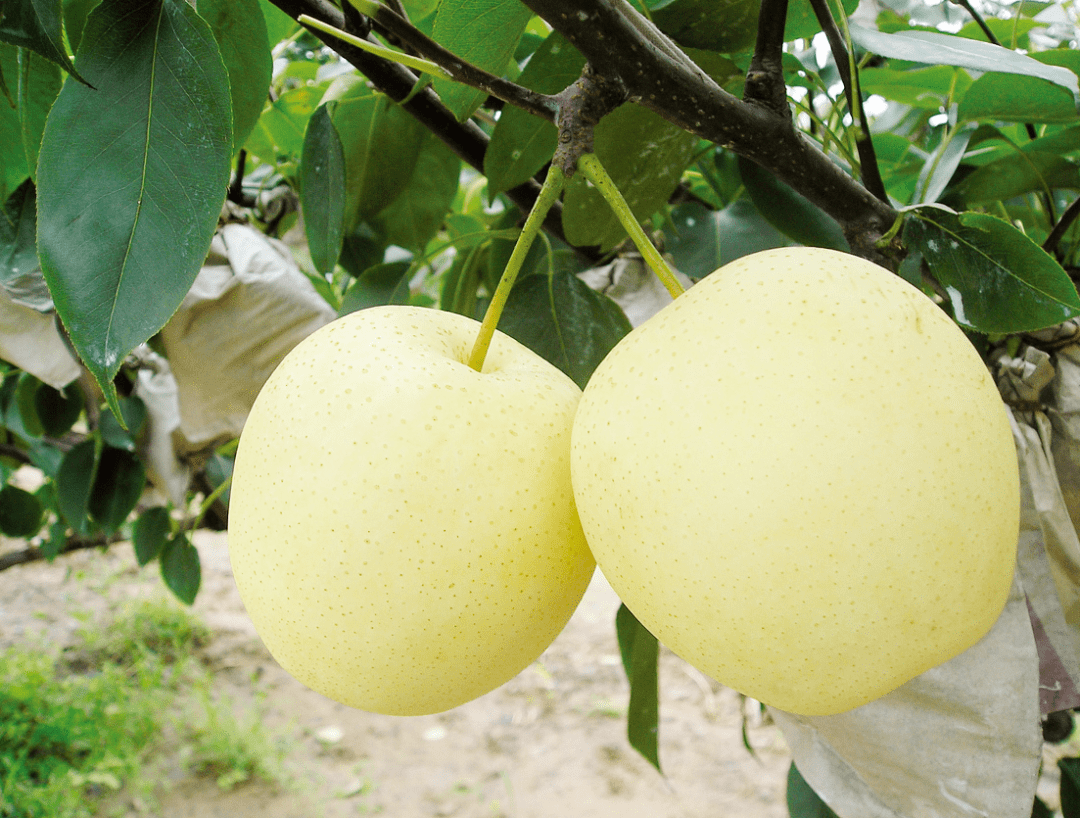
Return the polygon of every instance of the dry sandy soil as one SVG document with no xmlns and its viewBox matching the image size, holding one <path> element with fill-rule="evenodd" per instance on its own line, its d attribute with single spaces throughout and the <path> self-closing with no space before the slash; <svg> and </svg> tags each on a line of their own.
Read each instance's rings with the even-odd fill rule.
<svg viewBox="0 0 1080 818">
<path fill-rule="evenodd" d="M 410 718 L 377 716 L 347 708 L 303 687 L 279 668 L 264 648 L 245 613 L 232 580 L 225 535 L 202 532 L 196 539 L 203 567 L 203 585 L 193 609 L 214 632 L 205 656 L 221 690 L 245 707 L 256 707 L 256 693 L 264 692 L 265 723 L 288 742 L 287 771 L 295 784 L 285 788 L 254 782 L 224 793 L 210 780 L 179 778 L 162 801 L 163 818 L 332 818 L 378 814 L 403 818 L 446 816 L 484 818 L 786 818 L 785 781 L 790 758 L 779 730 L 771 725 L 751 722 L 748 733 L 755 755 L 742 746 L 742 707 L 735 693 L 716 685 L 669 653 L 662 656 L 660 750 L 666 776 L 660 776 L 630 748 L 625 739 L 625 709 L 629 691 L 619 661 L 613 623 L 619 600 L 598 574 L 570 624 L 541 659 L 499 690 L 445 714 Z M 52 564 L 34 563 L 0 572 L 0 648 L 41 639 L 41 632 L 62 643 L 71 639 L 80 623 L 74 613 L 104 614 L 132 596 L 166 595 L 156 570 L 137 568 L 130 546 L 119 545 L 107 552 L 75 553 Z"/>
</svg>

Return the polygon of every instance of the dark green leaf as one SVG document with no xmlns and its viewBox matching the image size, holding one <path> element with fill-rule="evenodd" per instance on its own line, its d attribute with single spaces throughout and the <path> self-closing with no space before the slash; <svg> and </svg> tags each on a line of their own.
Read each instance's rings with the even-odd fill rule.
<svg viewBox="0 0 1080 818">
<path fill-rule="evenodd" d="M 80 534 L 86 534 L 89 530 L 89 522 L 87 518 L 87 509 L 96 471 L 99 441 L 92 438 L 75 445 L 64 455 L 56 476 L 57 498 L 57 508 L 70 527 Z"/>
<path fill-rule="evenodd" d="M 1033 803 L 1031 818 L 1054 818 L 1054 811 L 1050 809 L 1042 799 L 1036 796 Z"/>
<path fill-rule="evenodd" d="M 9 196 L 0 209 L 0 284 L 9 288 L 17 288 L 29 278 L 37 275 L 40 269 L 36 247 L 36 193 L 33 183 L 28 179 Z"/>
<path fill-rule="evenodd" d="M 319 107 L 309 120 L 304 139 L 300 170 L 301 192 L 301 205 L 304 216 L 305 230 L 312 261 L 318 271 L 325 273 L 332 272 L 340 255 L 343 241 L 346 192 L 345 185 L 346 175 L 344 150 L 330 112 L 337 102 L 329 102 Z"/>
<path fill-rule="evenodd" d="M 42 383 L 35 377 L 29 373 L 23 372 L 18 377 L 18 381 L 13 395 L 13 399 L 8 406 L 4 418 L 4 425 L 18 436 L 28 441 L 38 440 L 44 433 L 44 427 L 37 413 L 36 394 Z"/>
<path fill-rule="evenodd" d="M 38 160 L 38 240 L 41 263 L 58 311 L 78 352 L 110 401 L 116 402 L 112 379 L 127 353 L 161 328 L 187 293 L 207 253 L 224 199 L 230 171 L 231 121 L 228 78 L 209 27 L 186 2 L 171 0 L 106 0 L 89 15 L 77 58 L 79 68 L 98 90 L 66 82 L 49 115 Z"/>
<path fill-rule="evenodd" d="M 958 98 L 973 82 L 966 72 L 952 66 L 935 65 L 911 70 L 899 70 L 891 68 L 864 68 L 859 71 L 859 85 L 865 94 L 877 94 L 889 100 L 937 112 L 951 95 Z"/>
<path fill-rule="evenodd" d="M 627 733 L 629 743 L 660 772 L 661 769 L 658 754 L 659 690 L 658 662 L 659 658 L 659 642 L 636 618 L 625 605 L 620 605 L 616 617 L 616 633 L 623 665 L 630 687 L 630 695 L 627 717 Z"/>
<path fill-rule="evenodd" d="M 1080 758 L 1063 758 L 1058 761 L 1058 765 L 1061 776 L 1060 789 L 1060 795 L 1062 818 L 1080 818 Z"/>
<path fill-rule="evenodd" d="M 484 171 L 488 179 L 488 196 L 492 197 L 525 182 L 535 174 L 550 160 L 557 145 L 557 130 L 554 125 L 513 106 L 508 106 L 503 110 L 492 134 L 492 138 L 484 157 Z M 578 78 L 585 63 L 584 57 L 558 33 L 552 33 L 536 51 L 518 79 L 518 83 L 539 93 L 554 94 L 564 89 Z"/>
<path fill-rule="evenodd" d="M 1034 191 L 1041 192 L 1057 188 L 1080 189 L 1080 167 L 1067 159 L 1051 153 L 1024 151 L 1015 151 L 1011 155 L 983 166 L 965 177 L 955 190 L 955 194 L 970 206 L 1008 199 Z"/>
<path fill-rule="evenodd" d="M 182 532 L 170 538 L 160 556 L 161 574 L 166 585 L 180 601 L 188 605 L 192 604 L 199 590 L 201 579 L 201 569 L 198 551 Z"/>
<path fill-rule="evenodd" d="M 31 179 L 35 178 L 40 145 L 48 113 L 61 89 L 62 81 L 61 68 L 32 51 L 22 50 L 19 56 L 19 69 L 17 94 L 23 146 Z"/>
<path fill-rule="evenodd" d="M 525 345 L 563 371 L 583 388 L 595 369 L 617 342 L 630 331 L 630 324 L 618 306 L 608 298 L 591 289 L 573 274 L 556 269 L 549 275 L 532 275 L 518 281 L 510 294 L 498 328 Z"/>
<path fill-rule="evenodd" d="M 695 279 L 703 278 L 723 265 L 743 256 L 763 250 L 791 245 L 791 241 L 767 222 L 748 198 L 744 197 L 736 200 L 720 211 L 713 211 L 697 203 L 682 203 L 673 208 L 671 215 L 675 232 L 668 239 L 667 249 L 673 257 L 676 268 Z"/>
<path fill-rule="evenodd" d="M 0 533 L 12 538 L 27 538 L 37 533 L 42 525 L 44 509 L 39 499 L 29 492 L 9 484 L 0 489 Z"/>
<path fill-rule="evenodd" d="M 920 207 L 910 212 L 905 224 L 904 239 L 910 248 L 920 251 L 930 266 L 931 272 L 949 294 L 954 319 L 963 326 L 985 333 L 1010 333 L 1034 330 L 1056 324 L 1080 313 L 1080 297 L 1066 273 L 1054 259 L 1014 226 L 993 216 L 969 212 L 958 214 L 940 207 Z"/>
<path fill-rule="evenodd" d="M 31 444 L 29 451 L 29 455 L 33 465 L 40 469 L 45 476 L 55 479 L 65 452 L 56 446 L 42 439 Z M 55 506 L 55 501 L 51 504 Z"/>
<path fill-rule="evenodd" d="M 930 65 L 950 65 L 987 72 L 1003 72 L 1041 78 L 1064 87 L 1076 94 L 1080 89 L 1077 76 L 1065 68 L 1046 65 L 1032 58 L 1000 46 L 934 31 L 906 31 L 888 33 L 852 24 L 850 30 L 853 41 L 866 50 L 881 56 Z"/>
<path fill-rule="evenodd" d="M 67 432 L 78 419 L 84 407 L 83 394 L 77 383 L 71 383 L 62 390 L 58 390 L 47 384 L 42 384 L 37 390 L 35 396 L 35 409 L 45 434 L 50 437 L 58 437 Z"/>
<path fill-rule="evenodd" d="M 625 104 L 601 120 L 595 128 L 595 153 L 636 217 L 646 219 L 666 202 L 697 149 L 697 138 L 668 122 L 652 112 L 633 104 Z M 605 249 L 611 248 L 626 236 L 625 230 L 597 189 L 590 186 L 583 174 L 577 174 L 567 183 L 563 211 L 563 225 L 567 241 L 576 246 L 598 245 Z"/>
<path fill-rule="evenodd" d="M 1067 123 L 1076 121 L 1078 117 L 1076 102 L 1072 93 L 1066 88 L 1041 78 L 1013 74 L 987 73 L 977 79 L 965 93 L 960 103 L 958 115 L 961 120 L 982 120 L 1043 123 Z"/>
<path fill-rule="evenodd" d="M 137 395 L 119 399 L 120 414 L 123 420 L 122 425 L 112 412 L 103 413 L 100 420 L 99 431 L 106 446 L 133 452 L 136 447 L 136 442 L 146 423 L 148 412 L 145 404 Z"/>
<path fill-rule="evenodd" d="M 57 64 L 81 82 L 87 83 L 69 59 L 64 42 L 62 1 L 58 0 L 5 0 L 0 18 L 0 41 L 28 49 Z"/>
<path fill-rule="evenodd" d="M 479 298 L 478 290 L 481 283 L 485 257 L 488 250 L 486 246 L 477 244 L 469 248 L 467 252 L 459 252 L 444 278 L 440 298 L 441 309 L 480 319 Z"/>
<path fill-rule="evenodd" d="M 411 266 L 408 261 L 381 263 L 368 269 L 357 278 L 345 293 L 339 313 L 340 316 L 373 306 L 408 303 L 410 291 L 407 274 Z"/>
<path fill-rule="evenodd" d="M 0 42 L 0 76 L 4 77 L 7 94 L 0 88 L 0 199 L 5 199 L 30 175 L 22 142 L 22 124 L 15 103 L 17 93 L 18 63 L 18 49 L 13 46 Z"/>
<path fill-rule="evenodd" d="M 199 14 L 209 24 L 218 45 L 224 65 L 228 74 L 233 116 L 233 153 L 241 148 L 254 127 L 265 105 L 273 69 L 265 20 L 257 0 L 198 0 L 196 7 Z"/>
<path fill-rule="evenodd" d="M 838 223 L 810 201 L 751 160 L 739 157 L 739 169 L 742 180 L 757 210 L 776 228 L 799 244 L 850 252 L 850 247 Z"/>
<path fill-rule="evenodd" d="M 436 13 L 433 35 L 438 42 L 463 60 L 501 77 L 513 56 L 519 40 L 532 14 L 519 0 L 441 0 Z M 433 85 L 446 106 L 462 121 L 468 118 L 484 100 L 486 94 L 462 84 L 438 78 Z"/>
<path fill-rule="evenodd" d="M 42 555 L 48 562 L 52 562 L 59 554 L 63 549 L 67 541 L 67 524 L 61 519 L 56 519 L 48 528 L 48 533 L 45 539 L 40 543 L 39 548 Z"/>
<path fill-rule="evenodd" d="M 790 818 L 839 818 L 804 779 L 793 762 L 789 769 L 787 784 L 787 794 L 786 798 Z"/>
<path fill-rule="evenodd" d="M 86 18 L 90 13 L 102 0 L 62 0 L 65 30 L 72 53 L 77 52 L 81 39 L 82 32 L 85 26 Z"/>
<path fill-rule="evenodd" d="M 372 223 L 387 242 L 420 253 L 438 231 L 458 189 L 461 165 L 461 161 L 434 133 L 425 133 L 420 152 L 414 161 L 412 175 L 393 202 L 372 218 Z"/>
<path fill-rule="evenodd" d="M 160 506 L 155 506 L 143 512 L 136 520 L 132 529 L 132 540 L 137 561 L 140 566 L 144 566 L 161 554 L 172 533 L 172 522 L 167 508 Z"/>
<path fill-rule="evenodd" d="M 146 483 L 146 468 L 136 454 L 106 445 L 102 452 L 87 507 L 89 512 L 107 533 L 113 533 L 118 530 L 137 503 Z"/>
</svg>

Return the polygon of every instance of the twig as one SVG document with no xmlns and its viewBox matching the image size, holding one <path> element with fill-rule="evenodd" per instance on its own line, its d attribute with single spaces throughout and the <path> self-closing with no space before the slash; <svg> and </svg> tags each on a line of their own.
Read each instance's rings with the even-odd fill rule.
<svg viewBox="0 0 1080 818">
<path fill-rule="evenodd" d="M 790 119 L 790 109 L 788 104 L 782 64 L 784 35 L 789 0 L 762 0 L 759 12 L 757 36 L 754 53 L 746 77 L 744 100 L 765 105 L 778 115 Z"/>
<path fill-rule="evenodd" d="M 1080 215 L 1080 198 L 1076 198 L 1068 207 L 1057 222 L 1052 230 L 1042 245 L 1042 249 L 1051 254 L 1054 254 L 1060 241 L 1068 230 Z"/>
<path fill-rule="evenodd" d="M 80 550 L 98 547 L 106 548 L 110 545 L 125 539 L 123 535 L 117 533 L 110 535 L 101 535 L 91 538 L 73 538 L 68 540 L 56 556 L 60 556 Z M 47 559 L 40 546 L 30 546 L 22 550 L 0 555 L 0 571 L 22 564 L 39 561 Z"/>
<path fill-rule="evenodd" d="M 877 160 L 870 132 L 869 122 L 863 104 L 857 69 L 852 62 L 850 53 L 828 5 L 828 0 L 810 0 L 820 26 L 825 33 L 843 84 L 847 101 L 853 120 L 858 119 L 859 125 L 856 147 L 859 155 L 861 179 L 868 190 L 884 203 L 889 201 Z"/>
<path fill-rule="evenodd" d="M 26 451 L 13 444 L 7 443 L 0 443 L 0 457 L 4 457 L 15 460 L 24 465 L 31 465 L 34 463 Z"/>
</svg>

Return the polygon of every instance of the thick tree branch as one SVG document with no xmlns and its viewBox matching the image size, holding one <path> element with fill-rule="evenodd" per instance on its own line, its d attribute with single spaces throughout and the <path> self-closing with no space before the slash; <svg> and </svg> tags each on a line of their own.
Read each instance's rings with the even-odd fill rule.
<svg viewBox="0 0 1080 818">
<path fill-rule="evenodd" d="M 484 156 L 490 139 L 473 121 L 459 122 L 429 87 L 410 96 L 418 80 L 415 74 L 403 66 L 376 57 L 321 32 L 312 32 L 367 77 L 374 87 L 394 100 L 436 135 L 462 160 L 483 173 Z M 271 0 L 273 4 L 294 19 L 305 13 L 339 28 L 345 28 L 343 12 L 327 0 Z M 531 181 L 510 190 L 505 193 L 523 213 L 529 213 L 540 191 L 539 182 Z M 561 222 L 561 205 L 550 210 L 543 227 L 551 234 L 565 241 Z"/>
<path fill-rule="evenodd" d="M 792 126 L 790 119 L 762 105 L 741 101 L 721 88 L 699 69 L 672 54 L 673 44 L 623 0 L 522 0 L 564 36 L 586 57 L 596 72 L 624 83 L 631 98 L 678 126 L 755 161 L 808 198 L 840 223 L 854 252 L 893 268 L 899 260 L 875 246 L 877 241 L 894 223 L 897 212 L 849 175 Z"/>
</svg>

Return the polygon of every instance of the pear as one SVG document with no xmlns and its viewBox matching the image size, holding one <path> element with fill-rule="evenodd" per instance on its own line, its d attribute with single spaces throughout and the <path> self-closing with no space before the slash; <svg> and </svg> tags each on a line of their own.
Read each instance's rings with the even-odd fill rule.
<svg viewBox="0 0 1080 818">
<path fill-rule="evenodd" d="M 570 429 L 581 392 L 569 377 L 507 335 L 496 333 L 481 373 L 466 364 L 480 323 L 462 316 L 431 309 L 398 306 L 364 309 L 332 322 L 305 339 L 278 366 L 256 399 L 238 445 L 230 506 L 229 553 L 242 601 L 271 655 L 296 679 L 332 699 L 366 711 L 403 716 L 444 711 L 492 691 L 537 659 L 559 633 L 580 601 L 595 568 L 576 514 L 569 470 Z"/>
<path fill-rule="evenodd" d="M 571 477 L 582 524 L 600 570 L 642 624 L 683 659 L 721 683 L 777 708 L 803 715 L 836 714 L 873 700 L 973 645 L 988 631 L 1004 607 L 1014 571 L 1019 527 L 1019 477 L 1009 419 L 986 367 L 961 330 L 921 291 L 870 261 L 830 250 L 791 248 L 755 253 L 720 268 L 625 337 L 602 362 L 584 391 L 572 432 Z"/>
</svg>

